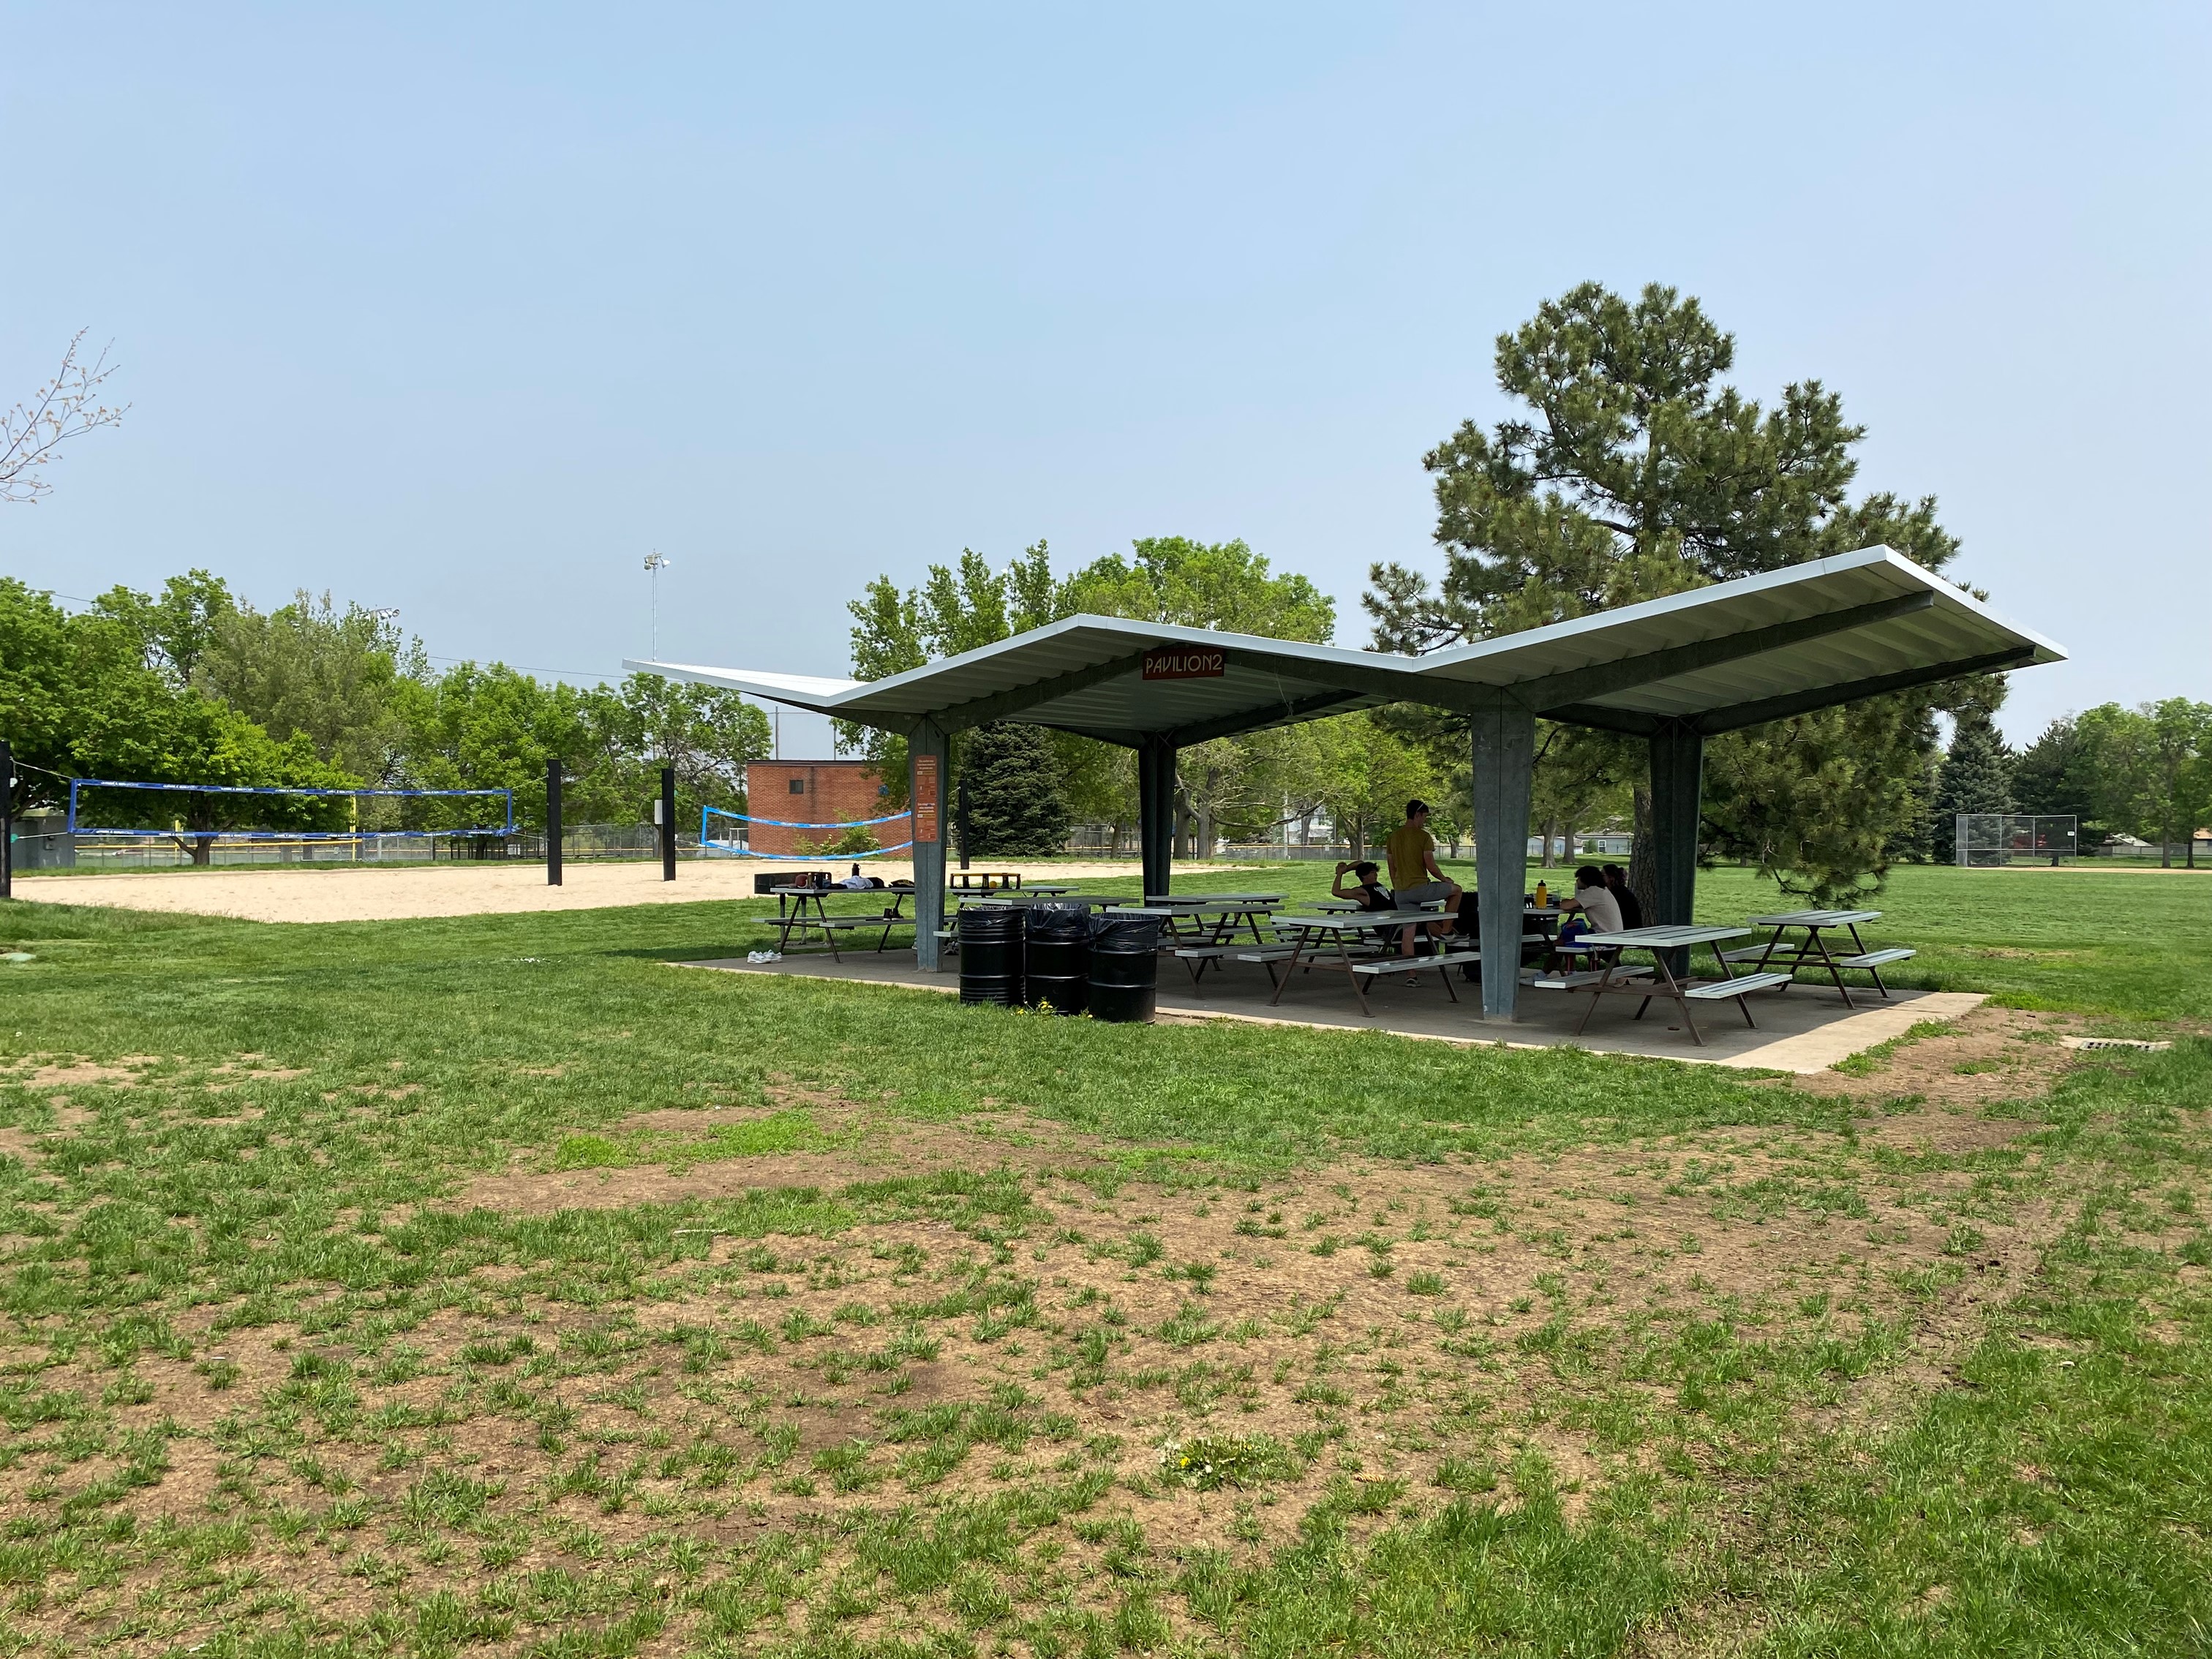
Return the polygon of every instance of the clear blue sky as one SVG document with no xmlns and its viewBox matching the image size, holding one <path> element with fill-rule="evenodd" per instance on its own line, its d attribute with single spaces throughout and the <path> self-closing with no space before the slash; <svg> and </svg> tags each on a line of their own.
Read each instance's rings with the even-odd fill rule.
<svg viewBox="0 0 2212 1659">
<path fill-rule="evenodd" d="M 647 649 L 646 551 L 663 551 L 662 655 L 816 673 L 847 671 L 845 601 L 872 575 L 1048 538 L 1063 567 L 1154 533 L 1242 538 L 1337 594 L 1344 638 L 1365 641 L 1358 598 L 1371 560 L 1437 561 L 1422 453 L 1465 417 L 1498 418 L 1492 340 L 1577 280 L 1678 284 L 1739 336 L 1736 381 L 1755 395 L 1816 375 L 1869 428 L 1861 484 L 1939 496 L 1969 576 L 2076 659 L 2015 678 L 2009 732 L 2098 701 L 2212 693 L 2212 550 L 2202 404 L 2212 361 L 2212 13 L 2202 5 L 2080 8 L 1105 9 L 112 6 L 51 3 L 1 9 L 0 103 L 13 160 L 0 289 L 0 394 L 27 392 L 80 325 L 116 342 L 128 423 L 76 445 L 40 507 L 0 508 L 0 568 L 72 594 L 207 565 L 266 606 L 300 586 L 399 609 L 431 652 L 595 676 Z"/>
</svg>

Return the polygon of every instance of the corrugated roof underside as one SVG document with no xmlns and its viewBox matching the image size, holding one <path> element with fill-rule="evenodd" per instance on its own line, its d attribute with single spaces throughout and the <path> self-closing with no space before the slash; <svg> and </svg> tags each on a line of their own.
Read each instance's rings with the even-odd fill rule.
<svg viewBox="0 0 2212 1659">
<path fill-rule="evenodd" d="M 1652 653 L 1872 604 L 1925 590 L 1927 583 L 1885 562 L 1808 577 L 1784 586 L 1732 594 L 1701 588 L 1677 597 L 1686 603 L 1640 617 L 1594 616 L 1578 631 L 1534 640 L 1508 634 L 1446 653 L 1422 671 L 1444 678 L 1500 686 L 1646 655 Z"/>
<path fill-rule="evenodd" d="M 1685 715 L 1717 711 L 1800 692 L 1842 687 L 1890 675 L 1988 656 L 2027 642 L 1968 611 L 1944 606 L 1940 601 L 1935 608 L 1593 699 L 1598 705 L 1663 715 Z"/>
</svg>

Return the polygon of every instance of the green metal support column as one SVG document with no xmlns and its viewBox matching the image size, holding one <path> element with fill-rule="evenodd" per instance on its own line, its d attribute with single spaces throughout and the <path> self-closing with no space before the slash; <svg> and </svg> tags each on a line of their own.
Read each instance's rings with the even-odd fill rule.
<svg viewBox="0 0 2212 1659">
<path fill-rule="evenodd" d="M 1526 852 L 1534 752 L 1534 714 L 1524 706 L 1504 700 L 1471 717 L 1474 810 L 1482 961 L 1482 999 L 1485 1020 L 1510 1021 L 1516 1015 L 1526 875 Z"/>
<path fill-rule="evenodd" d="M 949 738 L 941 728 L 926 720 L 914 728 L 908 738 L 910 805 L 912 813 L 917 964 L 922 969 L 934 971 L 940 966 L 940 943 L 936 933 L 943 923 L 945 884 L 946 786 L 949 766 Z"/>
<path fill-rule="evenodd" d="M 1147 736 L 1138 750 L 1140 848 L 1143 866 L 1143 891 L 1146 896 L 1170 893 L 1173 849 L 1176 745 L 1166 737 Z"/>
<path fill-rule="evenodd" d="M 1646 920 L 1653 925 L 1689 925 L 1693 920 L 1701 809 L 1703 735 L 1686 722 L 1669 719 L 1649 737 L 1649 754 L 1656 859 L 1655 884 L 1656 914 Z M 1669 966 L 1677 975 L 1686 970 L 1688 952 L 1681 951 Z"/>
</svg>

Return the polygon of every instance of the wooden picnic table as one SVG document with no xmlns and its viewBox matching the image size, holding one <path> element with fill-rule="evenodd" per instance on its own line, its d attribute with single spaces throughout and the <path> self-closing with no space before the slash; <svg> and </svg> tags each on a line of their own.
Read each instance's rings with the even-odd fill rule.
<svg viewBox="0 0 2212 1659">
<path fill-rule="evenodd" d="M 1638 995 L 1642 1000 L 1634 1018 L 1640 1019 L 1653 999 L 1664 997 L 1675 1002 L 1685 1026 L 1698 1046 L 1705 1046 L 1689 1008 L 1691 1001 L 1735 1000 L 1749 1025 L 1756 1025 L 1745 999 L 1753 991 L 1786 986 L 1791 975 L 1776 971 L 1734 975 L 1719 944 L 1751 934 L 1750 927 L 1659 925 L 1621 931 L 1583 934 L 1577 942 L 1602 957 L 1601 969 L 1536 978 L 1535 987 L 1589 994 L 1591 1000 L 1575 1030 L 1580 1036 L 1602 994 Z M 1717 984 L 1695 985 L 1676 978 L 1668 958 L 1678 950 L 1686 964 L 1689 951 L 1698 945 L 1712 948 L 1722 977 Z M 1652 965 L 1622 964 L 1620 956 L 1628 950 L 1650 953 Z"/>
<path fill-rule="evenodd" d="M 1778 960 L 1790 969 L 1793 983 L 1796 969 L 1808 965 L 1826 969 L 1847 1008 L 1855 1006 L 1842 973 L 1844 969 L 1869 972 L 1877 992 L 1887 1000 L 1889 994 L 1879 972 L 1882 965 L 1911 959 L 1917 952 L 1908 948 L 1869 951 L 1858 932 L 1859 924 L 1880 920 L 1883 912 L 1862 909 L 1809 909 L 1752 917 L 1751 925 L 1774 930 L 1763 945 L 1727 953 L 1728 961 L 1755 961 L 1755 971 L 1765 971 Z M 1840 956 L 1832 952 L 1822 933 L 1838 928 L 1849 933 L 1852 951 Z M 1784 939 L 1788 930 L 1802 930 L 1806 937 L 1802 943 Z"/>
</svg>

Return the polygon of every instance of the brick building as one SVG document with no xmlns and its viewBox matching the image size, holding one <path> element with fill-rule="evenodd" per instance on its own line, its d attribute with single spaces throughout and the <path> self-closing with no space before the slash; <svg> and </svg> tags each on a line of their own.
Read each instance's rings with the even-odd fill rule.
<svg viewBox="0 0 2212 1659">
<path fill-rule="evenodd" d="M 825 761 L 756 761 L 747 764 L 747 812 L 752 817 L 812 823 L 844 823 L 881 817 L 890 810 L 887 790 L 871 762 L 829 760 Z M 750 848 L 757 854 L 796 855 L 799 840 L 823 845 L 844 833 L 836 830 L 794 830 L 757 822 L 749 826 Z M 904 819 L 872 827 L 870 832 L 881 844 L 892 845 L 909 839 Z"/>
</svg>

